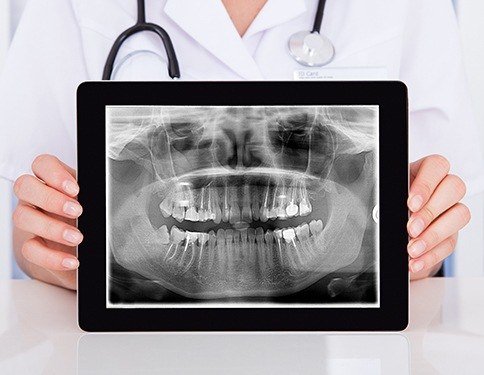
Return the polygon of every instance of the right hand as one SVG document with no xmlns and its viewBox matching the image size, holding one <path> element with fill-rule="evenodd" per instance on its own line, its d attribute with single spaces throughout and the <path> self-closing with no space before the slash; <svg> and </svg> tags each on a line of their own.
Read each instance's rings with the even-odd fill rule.
<svg viewBox="0 0 484 375">
<path fill-rule="evenodd" d="M 27 273 L 34 278 L 38 279 L 71 289 L 76 289 L 76 270 L 79 265 L 76 255 L 76 246 L 82 242 L 83 237 L 81 233 L 76 227 L 76 219 L 82 214 L 82 208 L 76 199 L 79 189 L 75 176 L 75 171 L 53 156 L 49 155 L 40 155 L 33 161 L 32 168 L 34 175 L 24 175 L 15 180 L 14 191 L 20 202 L 14 211 L 13 218 L 15 229 L 22 231 L 22 243 L 15 249 L 18 262 Z"/>
</svg>

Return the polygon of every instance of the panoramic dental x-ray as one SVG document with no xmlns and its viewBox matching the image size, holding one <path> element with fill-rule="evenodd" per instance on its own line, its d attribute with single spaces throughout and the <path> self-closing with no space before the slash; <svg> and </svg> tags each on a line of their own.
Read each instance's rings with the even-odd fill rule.
<svg viewBox="0 0 484 375">
<path fill-rule="evenodd" d="M 107 214 L 108 307 L 199 307 L 209 305 L 253 307 L 342 306 L 378 307 L 379 301 L 378 194 L 378 106 L 108 106 L 106 110 L 107 168 Z"/>
</svg>

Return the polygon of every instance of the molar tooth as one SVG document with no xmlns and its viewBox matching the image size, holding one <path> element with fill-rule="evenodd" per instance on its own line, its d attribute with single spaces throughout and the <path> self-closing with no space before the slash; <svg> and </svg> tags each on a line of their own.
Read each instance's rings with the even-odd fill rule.
<svg viewBox="0 0 484 375">
<path fill-rule="evenodd" d="M 312 220 L 309 225 L 310 229 L 312 235 L 316 235 L 321 232 L 323 228 L 323 224 L 321 220 Z"/>
<path fill-rule="evenodd" d="M 317 229 L 317 233 L 318 233 L 322 232 L 323 228 L 323 224 L 322 220 L 317 220 L 316 225 L 317 223 L 316 231 Z"/>
<path fill-rule="evenodd" d="M 283 236 L 287 244 L 293 242 L 296 236 L 296 234 L 293 228 L 288 228 L 290 229 L 284 229 L 283 232 Z"/>
<path fill-rule="evenodd" d="M 300 215 L 302 216 L 306 216 L 310 214 L 312 210 L 312 208 L 310 203 L 308 200 L 304 199 L 299 203 L 299 207 Z"/>
<path fill-rule="evenodd" d="M 240 221 L 241 220 L 241 216 L 239 207 L 237 203 L 235 202 L 231 203 L 229 220 L 231 224 L 234 224 Z"/>
<path fill-rule="evenodd" d="M 166 225 L 162 225 L 157 231 L 157 234 L 161 244 L 168 244 L 170 241 L 170 236 Z"/>
<path fill-rule="evenodd" d="M 303 224 L 296 227 L 296 233 L 297 237 L 300 241 L 304 241 L 305 239 L 309 238 L 310 233 L 309 230 L 309 225 L 306 223 Z"/>
<path fill-rule="evenodd" d="M 171 197 L 169 196 L 168 196 L 160 203 L 159 207 L 163 217 L 167 218 L 172 215 L 172 206 L 173 206 Z"/>
<path fill-rule="evenodd" d="M 290 202 L 286 208 L 286 213 L 288 217 L 293 217 L 297 215 L 299 210 L 298 206 L 292 202 Z"/>
<path fill-rule="evenodd" d="M 172 215 L 177 221 L 181 222 L 184 220 L 185 216 L 185 208 L 181 206 L 177 205 L 175 205 L 175 207 L 173 209 Z"/>
<path fill-rule="evenodd" d="M 222 221 L 227 222 L 229 221 L 230 215 L 229 196 L 229 189 L 227 185 L 225 185 L 224 190 L 224 195 L 222 211 Z"/>
<path fill-rule="evenodd" d="M 269 197 L 270 189 L 269 182 L 264 191 L 264 193 L 262 199 L 262 204 L 260 208 L 260 220 L 265 223 L 268 219 L 270 214 L 269 203 Z"/>
<path fill-rule="evenodd" d="M 172 226 L 171 231 L 171 241 L 176 244 L 178 244 L 185 239 L 186 236 L 184 231 L 181 230 L 175 226 Z"/>
<path fill-rule="evenodd" d="M 185 216 L 185 220 L 194 222 L 198 222 L 199 220 L 199 215 L 195 207 L 191 207 L 187 209 Z"/>
<path fill-rule="evenodd" d="M 297 204 L 296 203 L 296 195 L 297 189 L 290 187 L 287 192 L 287 194 L 289 202 L 286 208 L 286 213 L 288 217 L 292 217 L 297 216 L 299 209 Z"/>
</svg>

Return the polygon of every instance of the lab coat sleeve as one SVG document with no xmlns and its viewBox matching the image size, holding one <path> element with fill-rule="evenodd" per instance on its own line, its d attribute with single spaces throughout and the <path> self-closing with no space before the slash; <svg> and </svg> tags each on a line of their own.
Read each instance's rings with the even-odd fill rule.
<svg viewBox="0 0 484 375">
<path fill-rule="evenodd" d="M 430 154 L 440 154 L 448 158 L 451 164 L 451 172 L 460 176 L 467 183 L 469 195 L 484 190 L 483 166 L 478 133 L 465 76 L 456 17 L 450 0 L 410 0 L 404 36 L 400 77 L 409 87 L 410 123 L 410 159 L 413 161 Z"/>
<path fill-rule="evenodd" d="M 25 10 L 8 54 L 0 80 L 0 176 L 12 180 L 25 173 L 31 173 L 31 163 L 36 156 L 44 153 L 53 154 L 72 167 L 76 167 L 76 124 L 75 107 L 76 91 L 78 84 L 87 78 L 79 29 L 71 1 L 67 0 L 30 0 Z"/>
</svg>

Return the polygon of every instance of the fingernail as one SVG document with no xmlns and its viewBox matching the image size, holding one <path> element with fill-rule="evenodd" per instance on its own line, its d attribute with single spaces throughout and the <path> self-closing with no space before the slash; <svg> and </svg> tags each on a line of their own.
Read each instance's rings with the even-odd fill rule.
<svg viewBox="0 0 484 375">
<path fill-rule="evenodd" d="M 411 222 L 409 230 L 412 237 L 416 237 L 420 235 L 424 229 L 425 228 L 425 224 L 423 220 L 420 218 L 416 218 Z"/>
<path fill-rule="evenodd" d="M 422 240 L 418 240 L 410 245 L 408 250 L 410 255 L 413 257 L 417 257 L 421 255 L 425 250 L 426 249 L 426 245 L 424 241 Z"/>
<path fill-rule="evenodd" d="M 71 181 L 68 180 L 63 183 L 63 188 L 66 193 L 72 196 L 76 196 L 79 192 L 79 188 L 77 184 Z"/>
<path fill-rule="evenodd" d="M 82 235 L 80 232 L 67 229 L 69 230 L 65 230 L 63 234 L 63 238 L 67 241 L 73 244 L 79 244 L 82 240 Z"/>
<path fill-rule="evenodd" d="M 66 258 L 62 260 L 62 266 L 68 269 L 77 269 L 79 265 L 79 263 L 77 259 L 70 258 Z"/>
<path fill-rule="evenodd" d="M 82 208 L 78 203 L 70 202 L 69 201 L 64 204 L 63 209 L 64 213 L 65 213 L 71 216 L 76 217 L 80 216 L 82 212 Z"/>
<path fill-rule="evenodd" d="M 411 268 L 412 272 L 416 273 L 417 272 L 421 271 L 424 267 L 424 262 L 420 260 L 412 263 Z"/>
<path fill-rule="evenodd" d="M 409 205 L 410 209 L 414 212 L 419 210 L 421 207 L 423 203 L 423 198 L 419 195 L 415 195 L 417 196 L 412 197 L 409 203 Z"/>
</svg>

